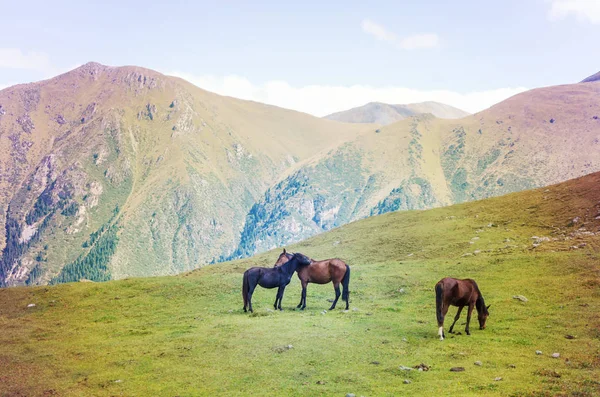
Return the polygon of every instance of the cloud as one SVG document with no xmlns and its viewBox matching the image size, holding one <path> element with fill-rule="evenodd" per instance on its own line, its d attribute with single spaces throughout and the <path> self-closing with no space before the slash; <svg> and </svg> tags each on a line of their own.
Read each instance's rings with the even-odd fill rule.
<svg viewBox="0 0 600 397">
<path fill-rule="evenodd" d="M 309 85 L 301 87 L 295 87 L 284 81 L 270 81 L 260 85 L 254 84 L 244 77 L 232 75 L 223 77 L 209 76 L 196 76 L 192 74 L 180 72 L 172 72 L 167 74 L 180 77 L 204 89 L 223 95 L 261 102 L 281 107 L 308 113 L 320 117 L 336 112 L 364 105 L 369 102 L 381 102 L 395 104 L 403 104 L 430 101 L 435 101 L 451 105 L 463 110 L 474 113 L 487 108 L 509 97 L 527 90 L 523 87 L 511 88 L 503 88 L 492 90 L 461 93 L 445 90 L 417 90 L 398 86 L 376 87 L 367 85 L 337 86 Z"/>
<path fill-rule="evenodd" d="M 364 32 L 373 36 L 377 39 L 383 41 L 387 41 L 394 42 L 398 39 L 396 35 L 392 33 L 387 31 L 382 25 L 380 25 L 369 19 L 362 20 L 361 26 Z"/>
<path fill-rule="evenodd" d="M 600 24 L 600 1 L 596 0 L 551 0 L 551 7 L 548 15 L 550 20 L 561 20 L 573 14 L 578 20 L 586 20 L 595 24 Z"/>
<path fill-rule="evenodd" d="M 438 46 L 439 42 L 439 38 L 437 34 L 433 33 L 417 34 L 405 37 L 399 37 L 394 33 L 389 31 L 383 26 L 369 19 L 364 19 L 361 24 L 362 30 L 366 33 L 374 37 L 378 40 L 393 43 L 397 48 L 405 50 L 411 50 L 423 48 L 432 48 Z"/>
<path fill-rule="evenodd" d="M 42 71 L 47 71 L 52 68 L 48 57 L 45 53 L 30 51 L 26 53 L 19 49 L 15 48 L 0 48 L 0 68 Z"/>
<path fill-rule="evenodd" d="M 416 49 L 421 48 L 430 48 L 437 47 L 439 43 L 439 39 L 437 34 L 416 34 L 418 35 L 409 36 L 402 39 L 398 42 L 400 48 L 408 50 Z"/>
</svg>

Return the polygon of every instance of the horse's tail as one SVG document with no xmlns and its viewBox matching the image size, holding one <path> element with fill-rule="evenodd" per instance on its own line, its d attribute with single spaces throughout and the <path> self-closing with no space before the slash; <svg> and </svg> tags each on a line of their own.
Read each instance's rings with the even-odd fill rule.
<svg viewBox="0 0 600 397">
<path fill-rule="evenodd" d="M 350 272 L 350 268 L 347 264 L 346 267 L 346 271 L 344 276 L 342 280 L 343 291 L 342 295 L 342 299 L 347 302 L 348 302 L 349 298 L 349 290 Z"/>
<path fill-rule="evenodd" d="M 248 295 L 249 285 L 248 276 L 248 272 L 246 271 L 243 276 L 243 285 L 242 292 L 244 305 L 244 309 L 246 309 L 248 302 Z"/>
<path fill-rule="evenodd" d="M 441 283 L 437 283 L 435 287 L 436 295 L 436 312 L 438 324 L 441 327 L 444 321 L 442 312 L 443 308 L 443 286 Z"/>
</svg>

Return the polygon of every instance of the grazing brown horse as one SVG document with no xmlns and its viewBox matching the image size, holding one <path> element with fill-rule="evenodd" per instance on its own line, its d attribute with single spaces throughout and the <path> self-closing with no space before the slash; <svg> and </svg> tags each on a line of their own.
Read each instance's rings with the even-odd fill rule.
<svg viewBox="0 0 600 397">
<path fill-rule="evenodd" d="M 488 310 L 491 305 L 485 306 L 484 299 L 475 281 L 471 279 L 464 279 L 464 280 L 446 277 L 442 279 L 435 285 L 436 299 L 436 311 L 440 340 L 444 340 L 445 336 L 443 329 L 444 318 L 448 311 L 450 305 L 457 306 L 458 310 L 453 322 L 449 330 L 451 334 L 454 326 L 459 319 L 462 309 L 468 305 L 468 312 L 465 333 L 470 336 L 469 326 L 473 309 L 475 307 L 477 308 L 479 325 L 481 330 L 485 329 L 485 324 L 489 314 Z"/>
<path fill-rule="evenodd" d="M 318 284 L 326 284 L 332 281 L 336 296 L 329 310 L 333 310 L 336 306 L 338 300 L 341 295 L 346 304 L 345 310 L 349 309 L 349 292 L 350 268 L 346 263 L 341 260 L 336 258 L 319 261 L 315 261 L 311 259 L 310 265 L 299 268 L 297 273 L 302 285 L 302 295 L 301 300 L 297 307 L 304 311 L 306 304 L 306 298 L 307 284 L 310 282 Z M 281 266 L 290 260 L 294 256 L 288 252 L 284 249 L 274 266 L 275 267 Z M 343 287 L 343 293 L 340 293 L 340 282 Z"/>
</svg>

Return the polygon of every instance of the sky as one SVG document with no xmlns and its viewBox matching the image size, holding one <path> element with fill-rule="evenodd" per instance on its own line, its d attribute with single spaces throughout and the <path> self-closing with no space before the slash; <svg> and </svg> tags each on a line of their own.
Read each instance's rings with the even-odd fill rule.
<svg viewBox="0 0 600 397">
<path fill-rule="evenodd" d="M 573 83 L 599 71 L 600 0 L 510 0 L 330 1 L 162 1 L 24 1 L 0 0 L 0 89 L 11 85 L 49 78 L 91 61 L 113 66 L 137 65 L 184 78 L 205 89 L 221 94 L 268 103 L 321 116 L 374 101 L 398 104 L 431 100 L 446 103 L 470 112 L 477 112 L 524 90 L 544 86 Z"/>
</svg>

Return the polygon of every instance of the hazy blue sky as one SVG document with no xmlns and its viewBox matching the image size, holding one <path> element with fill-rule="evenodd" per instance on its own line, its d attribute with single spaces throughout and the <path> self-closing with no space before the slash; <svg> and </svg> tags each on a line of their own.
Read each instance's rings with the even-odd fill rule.
<svg viewBox="0 0 600 397">
<path fill-rule="evenodd" d="M 0 87 L 50 77 L 92 60 L 109 65 L 137 65 L 184 77 L 209 90 L 290 107 L 320 115 L 373 100 L 401 103 L 431 99 L 444 101 L 471 111 L 479 110 L 523 89 L 578 81 L 600 70 L 600 0 L 556 0 L 448 1 L 444 0 L 345 2 L 310 1 L 292 2 L 223 1 L 219 2 L 87 1 L 24 1 L 0 0 Z"/>
</svg>

